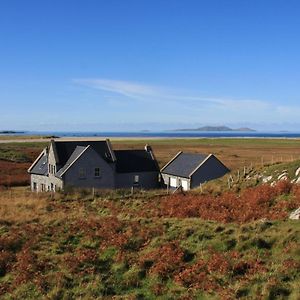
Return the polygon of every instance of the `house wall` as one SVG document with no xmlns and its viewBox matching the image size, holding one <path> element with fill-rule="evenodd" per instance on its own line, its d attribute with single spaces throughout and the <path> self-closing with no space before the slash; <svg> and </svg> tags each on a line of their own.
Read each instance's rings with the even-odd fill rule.
<svg viewBox="0 0 300 300">
<path fill-rule="evenodd" d="M 55 166 L 56 171 L 58 170 L 58 166 L 56 160 L 53 147 L 53 143 L 51 143 L 50 146 L 48 156 L 48 168 L 49 176 L 54 177 L 55 177 L 54 174 L 51 174 L 49 168 L 49 164 L 50 164 L 54 166 Z"/>
<path fill-rule="evenodd" d="M 163 173 L 162 172 L 162 176 L 164 184 L 167 186 L 169 185 L 171 178 L 177 179 L 176 180 L 176 186 L 177 188 L 180 184 L 181 186 L 181 181 L 183 180 L 187 181 L 187 190 L 191 189 L 190 188 L 190 179 L 188 178 L 176 176 Z M 173 188 L 172 186 L 171 188 Z"/>
<path fill-rule="evenodd" d="M 65 187 L 72 186 L 70 187 L 87 188 L 93 187 L 96 188 L 115 188 L 114 167 L 97 154 L 92 148 L 88 148 L 74 163 L 66 172 L 63 176 L 64 184 Z M 95 177 L 95 168 L 100 167 L 100 177 Z M 85 178 L 80 178 L 80 169 L 84 169 L 86 173 Z"/>
<path fill-rule="evenodd" d="M 60 178 L 54 177 L 50 177 L 41 175 L 31 174 L 31 190 L 34 191 L 41 192 L 42 190 L 42 184 L 46 185 L 45 186 L 45 191 L 50 191 L 51 189 L 51 182 L 53 186 L 53 189 L 57 191 L 58 190 L 63 189 L 63 182 Z M 34 189 L 34 183 L 36 183 L 36 189 Z"/>
<path fill-rule="evenodd" d="M 116 188 L 131 188 L 134 184 L 134 178 L 137 174 L 139 177 L 139 187 L 146 189 L 154 189 L 159 187 L 159 172 L 137 172 L 135 173 L 116 173 Z"/>
<path fill-rule="evenodd" d="M 229 169 L 222 164 L 215 156 L 211 156 L 208 160 L 205 161 L 203 165 L 201 165 L 199 169 L 192 175 L 191 182 L 191 188 L 195 188 L 199 186 L 200 184 L 201 183 L 224 176 L 229 170 Z"/>
</svg>

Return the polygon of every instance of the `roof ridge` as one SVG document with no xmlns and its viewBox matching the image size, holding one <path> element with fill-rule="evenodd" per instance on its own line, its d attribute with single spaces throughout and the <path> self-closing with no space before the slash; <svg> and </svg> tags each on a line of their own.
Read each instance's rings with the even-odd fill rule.
<svg viewBox="0 0 300 300">
<path fill-rule="evenodd" d="M 189 175 L 190 178 L 204 163 L 209 159 L 209 158 L 213 156 L 213 154 L 208 154 L 210 155 L 207 155 L 205 159 L 201 162 L 199 164 Z"/>
<path fill-rule="evenodd" d="M 66 168 L 59 176 L 60 177 L 73 165 L 86 150 L 91 147 L 92 148 L 90 145 L 86 146 L 82 146 L 78 145 L 76 147 L 63 167 L 61 169 L 65 167 L 67 165 L 68 161 L 71 157 L 75 151 L 77 147 L 82 147 L 84 148 L 77 156 Z M 57 174 L 59 172 L 58 170 Z"/>
</svg>

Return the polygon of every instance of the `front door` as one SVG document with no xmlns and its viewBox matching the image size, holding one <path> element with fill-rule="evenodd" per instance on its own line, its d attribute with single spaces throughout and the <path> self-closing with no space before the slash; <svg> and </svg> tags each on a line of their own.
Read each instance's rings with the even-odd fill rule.
<svg viewBox="0 0 300 300">
<path fill-rule="evenodd" d="M 177 187 L 177 178 L 172 178 L 171 176 L 170 181 L 170 186 L 173 187 Z"/>
</svg>

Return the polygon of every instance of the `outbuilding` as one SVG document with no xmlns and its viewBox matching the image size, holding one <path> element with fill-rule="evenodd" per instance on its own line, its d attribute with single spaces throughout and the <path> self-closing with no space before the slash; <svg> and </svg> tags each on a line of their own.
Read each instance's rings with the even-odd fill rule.
<svg viewBox="0 0 300 300">
<path fill-rule="evenodd" d="M 172 189 L 175 189 L 180 187 L 184 190 L 189 190 L 198 187 L 203 183 L 223 176 L 230 171 L 217 157 L 212 154 L 207 155 L 203 154 L 193 153 L 183 153 L 181 150 L 177 155 L 166 164 L 161 170 L 161 174 L 165 185 Z"/>
</svg>

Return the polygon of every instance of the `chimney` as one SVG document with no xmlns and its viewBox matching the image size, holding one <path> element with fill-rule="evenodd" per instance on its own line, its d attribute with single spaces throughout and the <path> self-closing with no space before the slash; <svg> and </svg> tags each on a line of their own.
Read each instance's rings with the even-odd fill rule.
<svg viewBox="0 0 300 300">
<path fill-rule="evenodd" d="M 145 151 L 147 151 L 151 156 L 152 160 L 156 160 L 153 153 L 152 148 L 152 147 L 147 144 L 145 146 Z"/>
<path fill-rule="evenodd" d="M 147 143 L 144 148 L 145 148 L 145 151 L 149 152 L 153 152 L 152 151 L 151 145 L 150 147 Z"/>
</svg>

